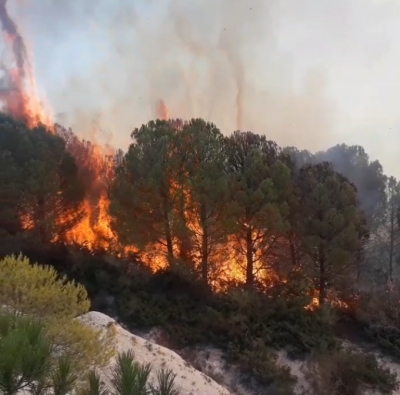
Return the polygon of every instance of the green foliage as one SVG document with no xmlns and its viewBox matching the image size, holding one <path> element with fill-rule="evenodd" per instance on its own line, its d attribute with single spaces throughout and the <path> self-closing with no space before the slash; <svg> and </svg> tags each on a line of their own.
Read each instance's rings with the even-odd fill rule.
<svg viewBox="0 0 400 395">
<path fill-rule="evenodd" d="M 30 130 L 25 124 L 18 122 L 0 113 L 0 200 L 5 203 L 1 207 L 4 215 L 3 220 L 2 231 L 12 235 L 18 230 L 24 229 L 36 241 L 47 243 L 61 237 L 82 218 L 81 204 L 84 197 L 84 187 L 78 176 L 78 169 L 72 156 L 66 152 L 64 140 L 40 126 Z"/>
<path fill-rule="evenodd" d="M 267 141 L 265 137 L 248 132 L 235 132 L 226 139 L 226 170 L 228 174 L 228 178 L 230 193 L 229 205 L 231 206 L 230 215 L 234 218 L 235 226 L 234 233 L 239 243 L 238 254 L 244 256 L 246 263 L 246 285 L 251 288 L 254 282 L 256 262 L 266 260 L 274 251 L 275 238 L 279 233 L 284 232 L 288 225 L 285 220 L 288 210 L 286 200 L 291 188 L 290 172 L 286 165 L 279 158 L 278 146 L 273 141 Z"/>
<path fill-rule="evenodd" d="M 151 364 L 141 365 L 134 361 L 134 354 L 131 350 L 129 351 L 118 355 L 116 366 L 113 372 L 111 381 L 116 393 L 119 395 L 146 395 L 147 391 L 147 384 L 151 371 Z"/>
<path fill-rule="evenodd" d="M 19 173 L 12 155 L 6 151 L 0 151 L 0 227 L 0 236 L 5 237 L 8 235 L 12 235 L 21 230 L 20 222 L 17 214 L 18 206 L 18 201 L 19 185 L 15 182 L 19 177 Z"/>
<path fill-rule="evenodd" d="M 47 331 L 44 324 L 32 316 L 16 314 L 4 309 L 0 311 L 0 394 L 9 395 L 14 395 L 22 390 L 35 395 L 45 395 L 51 388 L 51 393 L 55 395 L 66 395 L 72 392 L 79 377 L 74 372 L 69 349 L 58 350 L 48 336 Z"/>
<path fill-rule="evenodd" d="M 151 390 L 153 395 L 179 395 L 179 392 L 175 385 L 176 374 L 171 371 L 172 370 L 162 368 L 162 369 L 158 371 L 156 376 L 157 378 L 158 386 L 150 385 Z"/>
<path fill-rule="evenodd" d="M 400 319 L 399 290 L 397 288 L 390 290 L 383 292 L 374 291 L 369 294 L 365 293 L 361 295 L 355 314 L 357 320 L 361 325 L 366 335 L 380 347 L 386 353 L 400 359 Z"/>
<path fill-rule="evenodd" d="M 29 316 L 25 316 L 1 310 L 0 315 L 0 395 L 15 395 L 22 390 L 33 395 L 64 395 L 75 393 L 82 395 L 180 395 L 175 383 L 175 375 L 169 370 L 163 369 L 157 372 L 157 385 L 153 385 L 149 380 L 151 371 L 151 365 L 142 365 L 134 360 L 134 354 L 132 350 L 119 354 L 112 372 L 111 385 L 111 391 L 103 384 L 98 374 L 93 370 L 88 372 L 87 381 L 79 386 L 78 376 L 74 372 L 68 348 L 61 350 L 57 349 L 48 335 L 45 324 Z"/>
<path fill-rule="evenodd" d="M 132 136 L 134 140 L 125 156 L 121 165 L 117 170 L 117 174 L 114 182 L 110 189 L 110 196 L 111 200 L 110 213 L 113 217 L 112 225 L 122 242 L 129 244 L 134 244 L 141 248 L 154 243 L 161 244 L 160 248 L 166 248 L 166 253 L 173 257 L 172 240 L 175 228 L 173 211 L 174 207 L 173 181 L 172 177 L 176 172 L 177 165 L 173 149 L 174 145 L 175 131 L 170 122 L 157 120 L 151 122 L 132 132 Z"/>
<path fill-rule="evenodd" d="M 153 274 L 137 262 L 137 256 L 119 261 L 114 257 L 110 266 L 93 251 L 88 255 L 67 247 L 47 261 L 85 285 L 96 309 L 115 314 L 127 324 L 143 327 L 162 326 L 174 344 L 179 346 L 212 344 L 224 349 L 243 371 L 252 374 L 272 391 L 291 391 L 292 382 L 286 371 L 277 366 L 275 350 L 284 347 L 291 356 L 298 357 L 316 350 L 333 350 L 337 345 L 333 333 L 338 318 L 330 303 L 332 298 L 345 295 L 346 301 L 359 302 L 356 318 L 366 333 L 384 348 L 400 355 L 397 308 L 394 295 L 366 296 L 352 300 L 361 285 L 393 283 L 398 275 L 399 195 L 397 180 L 384 176 L 380 162 L 371 162 L 362 147 L 339 145 L 316 155 L 291 147 L 281 150 L 277 144 L 258 134 L 238 131 L 224 138 L 216 126 L 199 118 L 185 122 L 180 120 L 152 121 L 134 130 L 127 154 L 118 153 L 118 168 L 109 191 L 112 227 L 122 244 L 134 244 L 143 253 L 155 248 L 166 256 L 169 268 Z M 35 240 L 46 246 L 45 256 L 53 247 L 48 242 L 58 241 L 82 218 L 83 178 L 86 187 L 93 189 L 99 168 L 86 168 L 85 154 L 91 152 L 90 145 L 78 145 L 73 149 L 69 131 L 60 131 L 61 138 L 40 127 L 30 130 L 22 123 L 1 114 L 0 122 L 0 257 L 6 251 L 35 250 Z M 26 260 L 8 257 L 0 262 L 0 302 L 43 319 L 47 333 L 56 346 L 68 344 L 73 370 L 92 361 L 101 364 L 111 355 L 110 334 L 103 338 L 74 319 L 89 309 L 86 292 L 81 287 L 67 283 L 48 268 L 31 267 Z M 224 271 L 234 253 L 245 275 L 247 288 L 229 282 L 230 274 Z M 321 307 L 310 310 L 310 301 L 317 291 Z M 58 371 L 64 378 L 69 366 L 63 364 Z M 127 358 L 125 379 L 132 371 Z M 91 390 L 97 393 L 107 389 L 95 385 Z M 59 394 L 65 393 L 66 387 L 56 386 Z M 121 394 L 129 392 L 127 387 L 120 387 Z"/>
<path fill-rule="evenodd" d="M 96 371 L 91 370 L 88 374 L 87 377 L 86 385 L 82 386 L 79 390 L 78 394 L 81 395 L 110 395 L 110 392 L 104 383 L 101 379 L 99 375 Z"/>
<path fill-rule="evenodd" d="M 386 202 L 378 231 L 374 236 L 374 247 L 369 255 L 370 267 L 379 277 L 375 276 L 374 281 L 369 281 L 373 285 L 382 285 L 388 282 L 393 283 L 399 275 L 400 253 L 400 229 L 398 219 L 398 212 L 400 205 L 400 183 L 393 177 L 388 177 L 386 185 L 386 193 L 387 197 Z"/>
<path fill-rule="evenodd" d="M 232 349 L 231 353 L 236 356 L 236 360 L 242 367 L 242 371 L 245 375 L 242 379 L 243 382 L 250 384 L 253 377 L 257 377 L 258 380 L 257 385 L 262 387 L 265 391 L 278 395 L 291 395 L 295 393 L 293 389 L 297 379 L 291 374 L 289 366 L 280 366 L 277 362 L 277 356 L 271 348 L 266 346 L 262 339 L 255 339 L 244 349 L 239 351 Z"/>
<path fill-rule="evenodd" d="M 0 260 L 0 305 L 6 305 L 13 311 L 36 316 L 41 319 L 46 326 L 47 334 L 58 348 L 63 349 L 67 348 L 77 371 L 85 371 L 92 363 L 100 365 L 107 363 L 113 353 L 113 335 L 110 331 L 104 337 L 101 332 L 83 325 L 76 318 L 89 310 L 90 304 L 86 291 L 83 286 L 58 278 L 57 272 L 49 266 L 31 265 L 27 258 L 11 256 Z"/>
<path fill-rule="evenodd" d="M 264 293 L 251 293 L 237 289 L 225 294 L 215 294 L 205 287 L 203 282 L 170 270 L 162 271 L 152 274 L 131 266 L 132 275 L 124 274 L 123 269 L 128 263 L 122 265 L 121 271 L 100 264 L 100 259 L 96 258 L 96 277 L 91 276 L 92 270 L 85 259 L 79 274 L 80 281 L 91 283 L 91 291 L 96 294 L 101 292 L 116 298 L 107 308 L 131 329 L 149 329 L 153 327 L 160 327 L 164 329 L 170 346 L 180 348 L 188 346 L 212 345 L 226 351 L 228 356 L 240 366 L 243 372 L 254 377 L 257 381 L 280 387 L 279 382 L 285 382 L 286 372 L 276 366 L 275 351 L 284 347 L 292 357 L 302 357 L 314 349 L 334 349 L 337 343 L 333 335 L 335 320 L 326 312 L 329 308 L 312 311 L 305 310 L 312 300 L 308 293 L 311 284 L 297 273 L 292 273 L 287 283 L 278 285 Z M 255 341 L 262 343 L 264 349 L 259 349 Z M 276 381 L 272 378 L 276 375 Z"/>
<path fill-rule="evenodd" d="M 42 380 L 49 370 L 52 356 L 52 346 L 45 336 L 45 332 L 40 323 L 33 320 L 29 317 L 18 316 L 2 310 L 0 312 L 0 393 L 7 395 L 14 395 L 19 391 L 31 387 L 37 380 Z"/>
<path fill-rule="evenodd" d="M 72 393 L 75 388 L 75 385 L 79 377 L 74 373 L 73 366 L 71 360 L 68 356 L 66 357 L 56 359 L 55 370 L 50 371 L 50 380 L 52 391 L 54 395 L 67 395 Z"/>
<path fill-rule="evenodd" d="M 135 361 L 134 351 L 130 350 L 118 355 L 112 374 L 111 383 L 112 385 L 111 390 L 102 382 L 98 374 L 94 371 L 89 372 L 86 386 L 79 391 L 79 395 L 179 395 L 179 391 L 175 383 L 175 379 L 176 375 L 171 371 L 166 369 L 162 369 L 156 372 L 157 385 L 152 384 L 149 379 L 151 371 L 151 365 L 147 364 L 143 365 Z"/>
<path fill-rule="evenodd" d="M 329 163 L 323 163 L 314 165 L 307 165 L 301 168 L 298 179 L 301 206 L 304 217 L 302 228 L 303 234 L 302 247 L 308 258 L 304 262 L 311 271 L 310 276 L 317 279 L 317 288 L 319 293 L 320 305 L 326 301 L 328 287 L 339 287 L 344 277 L 355 273 L 355 256 L 360 247 L 362 238 L 366 232 L 366 227 L 363 215 L 358 209 L 356 189 L 342 176 L 334 171 Z"/>
<path fill-rule="evenodd" d="M 117 171 L 117 175 L 110 189 L 112 225 L 122 243 L 133 244 L 144 250 L 149 246 L 156 246 L 163 251 L 171 264 L 175 257 L 186 261 L 195 255 L 201 262 L 204 280 L 208 280 L 210 265 L 216 245 L 225 236 L 223 211 L 227 194 L 226 181 L 223 171 L 224 152 L 222 135 L 214 125 L 199 119 L 194 119 L 186 123 L 175 121 L 152 121 L 132 133 L 133 142 L 130 147 Z M 198 230 L 189 229 L 187 216 L 199 224 Z"/>
<path fill-rule="evenodd" d="M 360 351 L 344 350 L 338 350 L 329 354 L 315 355 L 309 360 L 306 368 L 305 375 L 314 393 L 320 395 L 363 395 L 368 391 L 377 391 L 381 394 L 386 395 L 392 394 L 399 386 L 398 380 L 396 374 L 378 362 L 375 356 Z"/>
<path fill-rule="evenodd" d="M 223 166 L 225 158 L 224 143 L 223 136 L 214 124 L 205 122 L 201 119 L 192 119 L 184 125 L 178 140 L 178 150 L 184 179 L 181 183 L 190 195 L 190 202 L 184 207 L 186 210 L 185 215 L 189 215 L 191 220 L 199 225 L 190 232 L 190 242 L 193 250 L 192 254 L 198 258 L 202 278 L 207 284 L 210 279 L 214 279 L 223 258 L 219 253 L 229 231 L 231 220 L 227 214 L 226 205 L 228 198 L 228 185 Z"/>
</svg>

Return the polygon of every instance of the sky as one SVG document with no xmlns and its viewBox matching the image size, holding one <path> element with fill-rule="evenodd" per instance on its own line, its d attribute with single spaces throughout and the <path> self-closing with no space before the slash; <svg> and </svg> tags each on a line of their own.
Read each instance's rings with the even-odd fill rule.
<svg viewBox="0 0 400 395">
<path fill-rule="evenodd" d="M 400 141 L 400 1 L 395 0 L 65 0 L 19 0 L 12 4 L 11 13 L 18 22 L 32 52 L 37 80 L 41 93 L 51 105 L 57 120 L 86 138 L 93 138 L 93 127 L 101 128 L 95 137 L 126 150 L 133 129 L 157 116 L 156 107 L 158 100 L 163 99 L 170 110 L 170 116 L 180 118 L 202 117 L 217 124 L 224 133 L 239 129 L 260 133 L 284 146 L 291 145 L 313 151 L 324 149 L 338 143 L 361 144 L 373 159 L 379 159 L 386 173 L 400 177 L 399 157 Z"/>
</svg>

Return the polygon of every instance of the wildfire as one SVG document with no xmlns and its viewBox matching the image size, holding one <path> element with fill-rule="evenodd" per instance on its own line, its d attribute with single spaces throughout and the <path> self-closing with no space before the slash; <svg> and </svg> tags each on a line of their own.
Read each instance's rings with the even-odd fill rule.
<svg viewBox="0 0 400 395">
<path fill-rule="evenodd" d="M 157 117 L 162 120 L 167 120 L 170 118 L 169 114 L 169 110 L 166 105 L 163 99 L 160 99 L 157 106 Z"/>
<path fill-rule="evenodd" d="M 7 12 L 7 0 L 0 0 L 0 22 L 5 38 L 11 49 L 14 64 L 9 70 L 3 70 L 4 74 L 0 79 L 0 99 L 6 112 L 25 121 L 30 128 L 42 123 L 51 131 L 61 136 L 66 143 L 66 148 L 74 157 L 87 190 L 87 194 L 82 205 L 82 217 L 78 223 L 66 233 L 62 235 L 62 241 L 86 246 L 92 250 L 98 247 L 115 252 L 120 255 L 133 252 L 141 254 L 141 259 L 154 270 L 165 267 L 167 263 L 167 255 L 160 245 L 147 246 L 145 253 L 133 246 L 123 247 L 112 230 L 109 209 L 110 202 L 107 195 L 107 189 L 114 176 L 115 164 L 115 150 L 108 146 L 101 146 L 95 142 L 89 142 L 80 139 L 70 131 L 54 124 L 51 111 L 38 96 L 33 65 L 26 45 L 16 25 Z M 244 282 L 246 265 L 243 242 L 234 236 L 230 236 L 227 241 L 216 245 L 209 258 L 211 282 L 214 287 L 221 289 L 224 282 Z M 187 223 L 192 236 L 193 249 L 198 251 L 190 259 L 199 267 L 201 263 L 200 251 L 202 231 L 199 221 L 191 210 L 187 209 L 182 215 Z M 254 268 L 256 276 L 272 283 L 279 280 L 276 273 L 265 263 L 261 247 L 255 245 L 253 254 Z M 159 100 L 156 110 L 157 118 L 165 120 L 170 119 L 169 109 L 163 100 Z M 181 247 L 177 240 L 173 240 L 173 254 L 178 257 Z M 305 309 L 312 310 L 318 306 L 318 299 L 315 293 L 312 303 Z M 348 306 L 329 295 L 330 303 L 343 307 Z M 26 230 L 33 226 L 29 218 L 22 217 Z M 194 205 L 190 203 L 191 197 L 189 191 L 183 191 L 189 207 Z M 172 183 L 172 194 L 177 193 L 179 186 Z M 174 121 L 174 127 L 179 129 L 183 125 L 178 121 Z M 68 223 L 70 218 L 59 218 L 60 223 Z M 55 242 L 61 238 L 56 237 Z M 218 284 L 213 280 L 218 279 Z"/>
<path fill-rule="evenodd" d="M 52 129 L 53 120 L 51 112 L 40 99 L 37 90 L 36 82 L 34 76 L 34 69 L 24 40 L 22 37 L 16 24 L 10 17 L 7 10 L 7 0 L 0 0 L 0 23 L 7 43 L 10 45 L 15 65 L 8 70 L 3 70 L 4 74 L 0 81 L 0 100 L 3 104 L 5 110 L 18 118 L 22 119 L 31 127 L 41 123 Z"/>
<path fill-rule="evenodd" d="M 328 291 L 326 300 L 326 304 L 339 309 L 344 310 L 349 309 L 350 307 L 347 303 L 340 299 L 332 292 Z M 310 295 L 311 297 L 312 295 L 312 300 L 305 308 L 305 310 L 312 311 L 316 310 L 320 305 L 319 299 L 318 296 L 318 292 L 317 290 L 313 290 Z"/>
<path fill-rule="evenodd" d="M 65 141 L 67 150 L 74 156 L 79 169 L 80 175 L 85 184 L 87 191 L 83 205 L 84 217 L 79 223 L 66 234 L 65 239 L 67 242 L 85 245 L 91 249 L 98 247 L 106 249 L 111 249 L 117 243 L 116 238 L 111 229 L 110 222 L 110 218 L 108 213 L 109 203 L 107 192 L 108 183 L 113 179 L 114 165 L 113 160 L 115 156 L 115 151 L 109 146 L 101 147 L 99 144 L 79 139 L 71 130 L 66 130 L 57 124 L 56 131 Z M 95 135 L 97 131 L 93 130 L 91 134 Z"/>
</svg>

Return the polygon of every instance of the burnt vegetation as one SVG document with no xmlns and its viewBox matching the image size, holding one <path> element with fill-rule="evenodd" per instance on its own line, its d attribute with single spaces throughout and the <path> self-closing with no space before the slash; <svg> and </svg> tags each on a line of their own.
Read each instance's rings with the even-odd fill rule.
<svg viewBox="0 0 400 395">
<path fill-rule="evenodd" d="M 357 394 L 372 388 L 389 395 L 397 386 L 397 378 L 379 363 L 373 355 L 343 347 L 342 340 L 349 339 L 363 347 L 364 341 L 400 359 L 400 289 L 398 284 L 400 263 L 400 184 L 396 179 L 384 175 L 380 163 L 371 161 L 362 147 L 341 145 L 314 154 L 291 147 L 282 148 L 263 135 L 238 131 L 224 137 L 216 125 L 199 119 L 166 121 L 154 120 L 134 130 L 131 144 L 126 151 L 108 153 L 97 163 L 94 146 L 80 140 L 71 132 L 59 127 L 52 133 L 43 126 L 32 128 L 2 113 L 0 119 L 0 256 L 23 253 L 32 260 L 51 265 L 60 273 L 83 284 L 90 295 L 92 308 L 114 316 L 131 329 L 162 328 L 170 346 L 177 349 L 211 345 L 224 350 L 228 358 L 240 368 L 248 385 L 278 394 L 292 394 L 296 380 L 287 369 L 276 362 L 276 351 L 284 349 L 291 358 L 306 360 L 308 382 L 318 394 Z M 107 201 L 107 237 L 100 235 L 96 243 L 77 242 L 86 239 L 70 237 L 92 209 L 86 226 L 95 228 L 103 199 Z"/>
</svg>

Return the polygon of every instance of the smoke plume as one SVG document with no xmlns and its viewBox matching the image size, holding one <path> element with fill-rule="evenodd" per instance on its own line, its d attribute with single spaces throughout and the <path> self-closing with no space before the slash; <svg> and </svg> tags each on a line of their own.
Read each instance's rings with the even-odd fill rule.
<svg viewBox="0 0 400 395">
<path fill-rule="evenodd" d="M 19 12 L 24 13 L 30 6 L 30 17 L 26 27 L 48 52 L 52 49 L 53 60 L 44 61 L 44 55 L 35 50 L 36 67 L 39 77 L 50 78 L 48 95 L 60 122 L 72 127 L 85 137 L 93 127 L 93 119 L 101 120 L 103 130 L 112 132 L 114 144 L 124 147 L 129 140 L 130 131 L 135 127 L 158 115 L 160 100 L 166 103 L 164 113 L 174 118 L 202 117 L 216 123 L 226 134 L 236 129 L 251 129 L 256 132 L 268 134 L 271 139 L 280 139 L 282 144 L 292 143 L 298 134 L 322 130 L 329 134 L 334 108 L 325 96 L 324 71 L 311 69 L 303 80 L 299 92 L 280 90 L 275 88 L 290 79 L 290 62 L 276 50 L 275 21 L 276 5 L 266 0 L 231 1 L 227 0 L 199 1 L 168 0 L 128 3 L 123 0 L 90 2 L 83 0 L 79 3 L 70 1 L 44 0 L 19 7 Z M 270 88 L 267 81 L 260 87 L 258 75 L 270 71 L 269 79 L 277 86 Z M 61 65 L 56 63 L 60 53 L 66 51 L 70 54 L 69 63 Z"/>
<path fill-rule="evenodd" d="M 39 81 L 43 84 L 59 121 L 86 138 L 94 123 L 113 136 L 111 143 L 125 149 L 131 130 L 159 114 L 161 99 L 166 105 L 164 113 L 174 118 L 202 117 L 217 124 L 225 134 L 239 128 L 265 134 L 282 145 L 292 145 L 313 150 L 325 149 L 338 142 L 359 143 L 374 157 L 388 158 L 386 151 L 400 142 L 400 137 L 393 137 L 390 142 L 376 137 L 382 130 L 397 129 L 400 121 L 395 105 L 400 86 L 395 55 L 388 55 L 399 41 L 395 31 L 399 25 L 400 6 L 391 0 L 329 0 L 322 2 L 315 0 L 152 0 L 129 2 L 122 0 L 42 0 L 23 5 L 19 2 L 15 14 L 18 18 L 25 15 L 24 30 L 34 42 L 35 64 Z M 388 76 L 387 86 L 380 80 Z"/>
<path fill-rule="evenodd" d="M 6 110 L 19 117 L 26 118 L 27 110 L 25 107 L 25 101 L 23 89 L 23 84 L 26 73 L 26 68 L 25 64 L 27 59 L 26 48 L 24 41 L 15 22 L 9 16 L 7 8 L 7 0 L 0 0 L 0 20 L 1 28 L 7 40 L 11 45 L 13 57 L 15 62 L 15 68 L 7 69 L 3 68 L 4 74 L 1 80 L 0 99 L 5 106 Z"/>
</svg>

